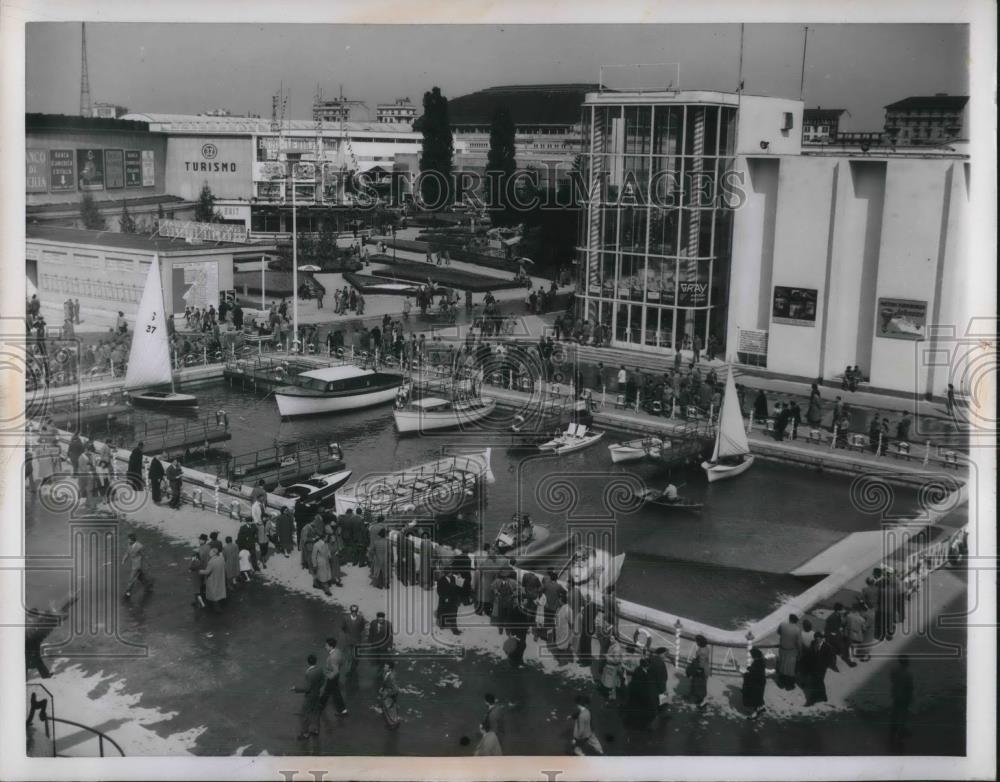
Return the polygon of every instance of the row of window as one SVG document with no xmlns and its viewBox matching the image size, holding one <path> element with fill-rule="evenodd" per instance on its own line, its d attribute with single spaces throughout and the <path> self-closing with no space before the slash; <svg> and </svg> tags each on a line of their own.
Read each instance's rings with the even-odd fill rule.
<svg viewBox="0 0 1000 782">
<path fill-rule="evenodd" d="M 142 286 L 111 280 L 101 280 L 83 279 L 75 277 L 64 277 L 43 272 L 39 277 L 39 286 L 42 291 L 93 298 L 125 303 L 138 303 L 142 293 Z"/>
</svg>

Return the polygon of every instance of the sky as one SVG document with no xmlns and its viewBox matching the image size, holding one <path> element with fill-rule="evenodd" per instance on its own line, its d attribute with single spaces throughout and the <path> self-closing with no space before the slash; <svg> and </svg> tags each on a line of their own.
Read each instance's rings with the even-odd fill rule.
<svg viewBox="0 0 1000 782">
<path fill-rule="evenodd" d="M 375 104 L 406 96 L 419 106 L 424 93 L 435 85 L 452 98 L 494 85 L 599 81 L 602 67 L 639 63 L 675 63 L 670 68 L 646 69 L 679 78 L 680 88 L 734 91 L 738 85 L 740 28 L 738 24 L 520 25 L 367 25 L 87 23 L 89 77 L 92 100 L 117 103 L 137 112 L 192 114 L 218 108 L 270 117 L 272 97 L 282 84 L 289 93 L 288 117 L 308 120 L 317 84 L 329 99 L 343 86 L 344 96 L 368 103 L 374 120 Z M 884 105 L 910 95 L 967 94 L 968 31 L 965 25 L 923 24 L 809 25 L 804 87 L 806 107 L 847 108 L 841 127 L 847 130 L 881 130 Z M 44 22 L 26 25 L 26 107 L 29 112 L 77 114 L 80 106 L 80 24 Z M 746 93 L 799 98 L 804 34 L 803 25 L 756 24 L 745 27 L 743 77 Z M 615 68 L 610 79 L 620 79 L 631 72 Z M 366 110 L 359 106 L 352 118 L 366 119 Z"/>
</svg>

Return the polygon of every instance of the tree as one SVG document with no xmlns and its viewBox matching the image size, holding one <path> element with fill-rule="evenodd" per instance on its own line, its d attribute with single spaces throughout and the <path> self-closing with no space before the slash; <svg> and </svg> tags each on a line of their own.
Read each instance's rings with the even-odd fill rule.
<svg viewBox="0 0 1000 782">
<path fill-rule="evenodd" d="M 101 214 L 93 197 L 89 192 L 84 192 L 81 200 L 80 211 L 81 220 L 85 229 L 94 230 L 106 230 L 106 222 L 104 218 Z"/>
<path fill-rule="evenodd" d="M 488 194 L 488 204 L 492 207 L 491 216 L 495 225 L 510 225 L 517 218 L 507 191 L 511 178 L 516 170 L 515 125 L 509 109 L 502 107 L 497 109 L 492 118 L 490 133 L 490 145 L 486 167 Z"/>
<path fill-rule="evenodd" d="M 204 184 L 195 207 L 194 216 L 195 221 L 200 222 L 217 222 L 219 217 L 214 208 L 215 198 L 207 183 Z"/>
<path fill-rule="evenodd" d="M 448 113 L 448 100 L 442 95 L 439 87 L 434 87 L 431 91 L 424 94 L 423 101 L 424 112 L 421 123 L 423 136 L 422 151 L 419 164 L 421 174 L 420 195 L 426 207 L 434 209 L 451 204 L 454 143 Z"/>
<path fill-rule="evenodd" d="M 119 226 L 121 233 L 134 234 L 138 232 L 138 226 L 135 220 L 129 212 L 127 206 L 127 202 L 123 200 L 123 206 L 121 215 L 119 218 Z"/>
</svg>

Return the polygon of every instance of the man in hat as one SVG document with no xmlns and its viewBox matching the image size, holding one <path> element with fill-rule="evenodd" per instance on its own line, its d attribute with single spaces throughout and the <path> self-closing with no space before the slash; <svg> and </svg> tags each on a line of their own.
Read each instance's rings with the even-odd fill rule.
<svg viewBox="0 0 1000 782">
<path fill-rule="evenodd" d="M 387 620 L 384 610 L 376 613 L 376 619 L 370 623 L 368 633 L 368 641 L 365 656 L 370 659 L 377 669 L 390 658 L 394 644 L 392 623 Z"/>
<path fill-rule="evenodd" d="M 165 474 L 169 484 L 171 495 L 169 506 L 173 509 L 180 509 L 183 472 L 179 459 L 175 458 L 166 470 Z"/>
<path fill-rule="evenodd" d="M 349 613 L 342 618 L 340 625 L 340 644 L 344 657 L 342 671 L 345 676 L 350 676 L 355 672 L 358 647 L 362 644 L 366 622 L 364 616 L 360 613 L 358 605 L 352 604 L 349 608 Z"/>
</svg>

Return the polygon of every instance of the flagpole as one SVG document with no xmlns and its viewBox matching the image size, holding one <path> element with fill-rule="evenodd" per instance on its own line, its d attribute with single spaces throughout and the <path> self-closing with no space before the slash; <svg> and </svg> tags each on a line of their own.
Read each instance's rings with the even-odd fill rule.
<svg viewBox="0 0 1000 782">
<path fill-rule="evenodd" d="M 296 345 L 298 340 L 298 295 L 297 272 L 297 232 L 296 199 L 295 164 L 296 163 L 292 162 L 291 173 L 292 195 L 292 217 L 293 271 L 293 327 L 292 346 Z"/>
<path fill-rule="evenodd" d="M 265 312 L 266 308 L 265 277 L 265 272 L 266 264 L 265 260 L 266 256 L 262 253 L 261 262 L 261 310 Z"/>
</svg>

